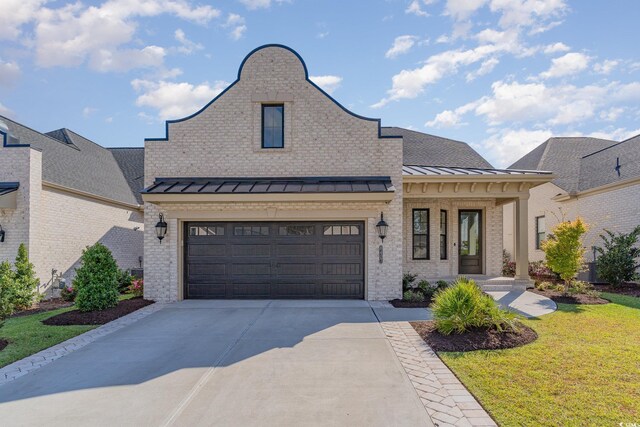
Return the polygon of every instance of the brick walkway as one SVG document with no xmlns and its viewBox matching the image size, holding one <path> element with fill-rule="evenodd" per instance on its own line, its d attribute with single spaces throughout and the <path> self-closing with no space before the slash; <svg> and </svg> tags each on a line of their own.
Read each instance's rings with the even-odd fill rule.
<svg viewBox="0 0 640 427">
<path fill-rule="evenodd" d="M 0 369 L 0 386 L 38 369 L 50 363 L 59 358 L 71 353 L 104 336 L 114 332 L 139 320 L 165 307 L 165 304 L 155 303 L 106 324 L 48 348 L 37 353 L 15 362 Z"/>
<path fill-rule="evenodd" d="M 464 386 L 419 335 L 408 322 L 382 322 L 381 325 L 393 348 L 401 362 L 414 387 L 435 425 L 439 427 L 458 426 L 493 426 L 497 425 Z"/>
</svg>

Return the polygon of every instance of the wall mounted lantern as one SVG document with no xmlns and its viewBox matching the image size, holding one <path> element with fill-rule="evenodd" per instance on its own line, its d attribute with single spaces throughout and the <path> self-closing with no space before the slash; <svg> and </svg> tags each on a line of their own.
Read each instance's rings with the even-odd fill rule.
<svg viewBox="0 0 640 427">
<path fill-rule="evenodd" d="M 0 227 L 0 242 L 4 242 L 5 240 L 5 231 L 3 230 L 1 224 Z"/>
<path fill-rule="evenodd" d="M 384 219 L 383 213 L 381 213 L 379 222 L 376 225 L 376 229 L 381 240 L 384 240 L 387 234 L 388 225 Z"/>
<path fill-rule="evenodd" d="M 156 229 L 156 234 L 161 243 L 167 232 L 167 224 L 164 220 L 164 216 L 161 212 L 159 215 L 159 220 L 155 227 Z"/>
</svg>

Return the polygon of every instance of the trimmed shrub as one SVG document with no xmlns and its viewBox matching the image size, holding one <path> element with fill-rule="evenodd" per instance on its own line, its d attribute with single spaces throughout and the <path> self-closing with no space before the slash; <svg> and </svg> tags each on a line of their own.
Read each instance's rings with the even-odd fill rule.
<svg viewBox="0 0 640 427">
<path fill-rule="evenodd" d="M 402 282 L 403 288 L 403 292 L 413 289 L 413 284 L 417 278 L 417 274 L 408 273 L 404 273 Z"/>
<path fill-rule="evenodd" d="M 143 279 L 137 279 L 132 281 L 128 288 L 128 293 L 132 294 L 135 297 L 142 297 L 144 292 L 144 284 Z"/>
<path fill-rule="evenodd" d="M 554 272 L 558 274 L 567 286 L 573 280 L 584 264 L 583 258 L 585 251 L 582 243 L 582 239 L 588 228 L 587 224 L 579 217 L 573 221 L 564 221 L 557 224 L 553 229 L 551 234 L 541 244 L 542 249 L 545 253 L 546 260 L 545 264 Z"/>
<path fill-rule="evenodd" d="M 517 316 L 511 312 L 501 309 L 495 301 L 488 295 L 483 293 L 473 280 L 460 278 L 450 286 L 437 293 L 431 306 L 434 316 L 437 330 L 443 335 L 458 334 L 466 332 L 473 328 L 492 328 L 501 332 L 517 330 L 518 326 Z"/>
<path fill-rule="evenodd" d="M 64 287 L 61 291 L 60 295 L 62 299 L 66 301 L 73 302 L 75 299 L 77 295 L 75 288 L 71 287 Z"/>
<path fill-rule="evenodd" d="M 604 248 L 596 247 L 596 251 L 600 254 L 596 261 L 598 276 L 605 281 L 616 287 L 639 278 L 637 270 L 640 265 L 637 260 L 640 256 L 640 248 L 636 246 L 640 233 L 640 225 L 631 232 L 627 234 L 619 233 L 614 233 L 608 230 L 604 230 L 607 235 L 600 235 L 604 243 Z"/>
<path fill-rule="evenodd" d="M 77 292 L 75 303 L 78 309 L 83 312 L 101 310 L 118 305 L 118 277 L 119 271 L 115 261 L 109 249 L 101 243 L 97 243 L 92 246 L 86 248 L 83 252 L 81 259 L 82 266 L 76 270 L 76 277 L 74 278 L 72 286 Z"/>
<path fill-rule="evenodd" d="M 516 263 L 513 261 L 511 261 L 511 256 L 507 251 L 503 249 L 502 266 L 502 277 L 514 277 L 516 270 Z"/>
<path fill-rule="evenodd" d="M 33 305 L 39 281 L 35 275 L 34 266 L 29 260 L 28 253 L 26 246 L 22 243 L 19 247 L 17 256 L 15 262 L 15 282 L 13 300 L 16 309 L 20 310 L 29 308 Z"/>
<path fill-rule="evenodd" d="M 446 288 L 450 286 L 452 284 L 443 280 L 438 280 L 436 283 L 436 290 L 438 290 L 438 291 Z"/>
<path fill-rule="evenodd" d="M 424 295 L 420 292 L 411 290 L 408 290 L 403 293 L 403 301 L 412 302 L 423 302 L 426 300 L 425 299 Z"/>
<path fill-rule="evenodd" d="M 0 327 L 4 320 L 13 313 L 15 308 L 13 300 L 14 294 L 15 282 L 14 273 L 11 264 L 7 261 L 0 262 Z"/>
<path fill-rule="evenodd" d="M 132 275 L 128 271 L 123 269 L 124 270 L 119 270 L 118 275 L 118 290 L 120 293 L 124 293 L 128 292 L 129 288 L 132 284 L 134 279 Z"/>
</svg>

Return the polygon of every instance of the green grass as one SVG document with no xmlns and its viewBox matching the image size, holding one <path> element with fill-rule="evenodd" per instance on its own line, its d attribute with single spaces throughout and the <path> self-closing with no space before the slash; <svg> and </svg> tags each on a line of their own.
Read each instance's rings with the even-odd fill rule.
<svg viewBox="0 0 640 427">
<path fill-rule="evenodd" d="M 0 338 L 6 339 L 10 342 L 0 353 L 0 367 L 2 367 L 73 337 L 95 328 L 100 325 L 86 325 L 52 326 L 41 324 L 42 320 L 74 309 L 74 306 L 26 316 L 7 319 L 0 329 Z M 129 299 L 134 296 L 130 294 L 119 295 L 120 300 Z"/>
<path fill-rule="evenodd" d="M 501 426 L 617 426 L 621 423 L 640 423 L 640 298 L 611 294 L 602 294 L 613 303 L 605 305 L 580 306 L 560 304 L 558 312 L 524 322 L 537 331 L 539 338 L 533 343 L 516 349 L 462 353 L 439 353 L 442 358 Z"/>
</svg>

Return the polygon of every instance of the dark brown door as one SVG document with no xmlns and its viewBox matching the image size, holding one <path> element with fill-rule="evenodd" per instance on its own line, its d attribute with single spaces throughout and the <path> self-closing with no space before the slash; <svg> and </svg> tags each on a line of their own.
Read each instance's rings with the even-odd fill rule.
<svg viewBox="0 0 640 427">
<path fill-rule="evenodd" d="M 478 210 L 459 210 L 459 274 L 482 274 L 482 213 Z"/>
<path fill-rule="evenodd" d="M 340 222 L 190 222 L 185 225 L 185 298 L 254 298 L 303 298 L 316 299 L 343 298 L 364 299 L 364 222 Z"/>
</svg>

